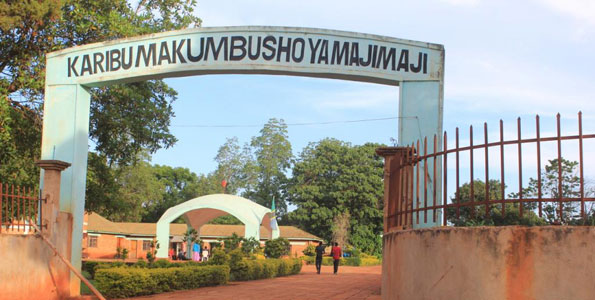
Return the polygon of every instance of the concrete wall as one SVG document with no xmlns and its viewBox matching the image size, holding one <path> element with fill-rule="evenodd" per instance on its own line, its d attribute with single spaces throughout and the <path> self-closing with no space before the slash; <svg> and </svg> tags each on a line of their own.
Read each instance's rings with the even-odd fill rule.
<svg viewBox="0 0 595 300">
<path fill-rule="evenodd" d="M 382 285 L 382 298 L 386 300 L 413 300 L 417 299 L 440 300 L 560 300 L 564 299 L 581 300 L 595 300 L 595 227 L 568 227 L 564 226 L 532 227 L 509 226 L 504 227 L 448 228 L 433 228 L 390 232 L 384 235 L 384 251 Z"/>
<path fill-rule="evenodd" d="M 14 235 L 0 234 L 0 300 L 27 300 L 34 299 L 45 300 L 64 299 L 70 297 L 70 272 L 66 265 L 55 256 L 48 246 L 40 237 L 33 235 Z M 56 243 L 57 250 L 68 259 L 70 255 L 70 231 L 72 220 L 69 214 L 61 213 L 56 228 L 61 233 Z"/>
</svg>

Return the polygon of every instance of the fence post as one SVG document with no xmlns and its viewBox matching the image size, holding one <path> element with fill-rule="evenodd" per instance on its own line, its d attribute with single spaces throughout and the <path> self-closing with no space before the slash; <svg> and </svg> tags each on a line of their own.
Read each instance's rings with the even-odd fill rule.
<svg viewBox="0 0 595 300">
<path fill-rule="evenodd" d="M 385 158 L 384 173 L 384 184 L 385 188 L 384 195 L 384 232 L 387 233 L 393 229 L 397 230 L 411 228 L 413 221 L 413 212 L 411 211 L 413 198 L 412 196 L 413 192 L 408 190 L 403 182 L 404 178 L 412 178 L 413 170 L 412 158 L 405 161 L 408 153 L 410 158 L 414 154 L 412 148 L 408 147 L 383 147 L 376 149 L 376 153 Z"/>
<path fill-rule="evenodd" d="M 35 163 L 44 170 L 43 179 L 42 198 L 46 199 L 41 208 L 42 214 L 41 227 L 41 235 L 57 248 L 54 250 L 59 252 L 61 256 L 69 260 L 71 259 L 72 229 L 72 214 L 65 212 L 60 212 L 60 198 L 61 172 L 72 164 L 63 161 L 55 160 L 40 160 Z M 78 283 L 78 278 L 73 275 L 67 265 L 63 264 L 55 255 L 48 263 L 52 274 L 58 295 L 62 298 L 69 298 L 79 293 L 73 294 L 70 287 L 74 279 Z M 48 248 L 47 251 L 53 250 Z"/>
<path fill-rule="evenodd" d="M 61 172 L 70 166 L 71 164 L 63 161 L 55 160 L 39 160 L 35 164 L 44 170 L 42 198 L 46 199 L 42 206 L 42 216 L 41 225 L 42 234 L 46 237 L 53 237 L 54 228 L 58 218 L 58 213 L 60 209 L 60 190 Z"/>
</svg>

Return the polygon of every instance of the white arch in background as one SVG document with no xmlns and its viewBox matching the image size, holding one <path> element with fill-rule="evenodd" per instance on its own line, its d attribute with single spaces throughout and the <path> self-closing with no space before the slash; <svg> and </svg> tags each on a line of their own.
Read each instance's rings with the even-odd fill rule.
<svg viewBox="0 0 595 300">
<path fill-rule="evenodd" d="M 260 224 L 269 230 L 270 234 L 269 238 L 278 238 L 280 233 L 278 227 L 274 228 L 271 227 L 271 217 L 273 217 L 270 209 L 245 198 L 233 195 L 223 194 L 213 194 L 192 199 L 173 207 L 169 208 L 162 216 L 157 223 L 156 228 L 157 241 L 161 246 L 157 251 L 156 257 L 161 258 L 167 258 L 170 232 L 170 223 L 184 214 L 187 224 L 191 227 L 195 229 L 200 233 L 200 228 L 209 221 L 220 216 L 229 214 L 234 216 L 240 220 L 245 226 L 245 238 L 253 237 L 257 240 L 260 240 Z"/>
</svg>

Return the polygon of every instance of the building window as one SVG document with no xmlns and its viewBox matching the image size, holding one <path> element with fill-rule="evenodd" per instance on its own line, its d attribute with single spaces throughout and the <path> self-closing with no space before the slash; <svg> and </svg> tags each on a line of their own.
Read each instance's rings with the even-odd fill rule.
<svg viewBox="0 0 595 300">
<path fill-rule="evenodd" d="M 97 236 L 88 236 L 88 247 L 93 248 L 97 248 L 98 238 Z"/>
<path fill-rule="evenodd" d="M 152 241 L 148 240 L 144 240 L 143 243 L 143 251 L 147 251 L 151 250 L 152 246 Z"/>
</svg>

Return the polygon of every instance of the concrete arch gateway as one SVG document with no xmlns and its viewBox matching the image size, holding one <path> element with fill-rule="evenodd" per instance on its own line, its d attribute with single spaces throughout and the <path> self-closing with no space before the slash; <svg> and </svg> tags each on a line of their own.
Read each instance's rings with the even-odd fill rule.
<svg viewBox="0 0 595 300">
<path fill-rule="evenodd" d="M 157 258 L 168 258 L 168 252 L 170 223 L 179 217 L 183 216 L 188 226 L 196 229 L 200 233 L 200 227 L 213 219 L 224 215 L 231 214 L 240 220 L 245 226 L 244 238 L 248 238 L 253 237 L 260 242 L 260 225 L 262 224 L 270 233 L 269 238 L 275 238 L 279 237 L 280 232 L 271 210 L 252 201 L 245 198 L 233 195 L 221 194 L 213 194 L 192 199 L 168 209 L 159 220 L 156 225 L 156 230 L 157 242 L 161 245 L 156 254 Z"/>
<path fill-rule="evenodd" d="M 399 86 L 399 112 L 398 139 L 401 146 L 408 145 L 426 136 L 438 135 L 437 150 L 441 150 L 444 64 L 444 49 L 441 45 L 367 34 L 311 28 L 255 27 L 233 27 L 203 28 L 167 32 L 75 47 L 47 54 L 41 160 L 62 160 L 73 165 L 62 173 L 60 210 L 72 214 L 71 263 L 80 269 L 88 146 L 90 97 L 89 88 L 119 83 L 169 77 L 215 74 L 260 74 L 289 75 L 341 79 Z M 438 165 L 436 194 L 441 196 L 440 163 Z M 78 291 L 79 281 L 74 277 L 71 281 L 71 291 Z M 432 161 L 428 161 L 429 174 L 433 174 Z M 434 149 L 433 140 L 429 138 L 428 149 Z"/>
</svg>

